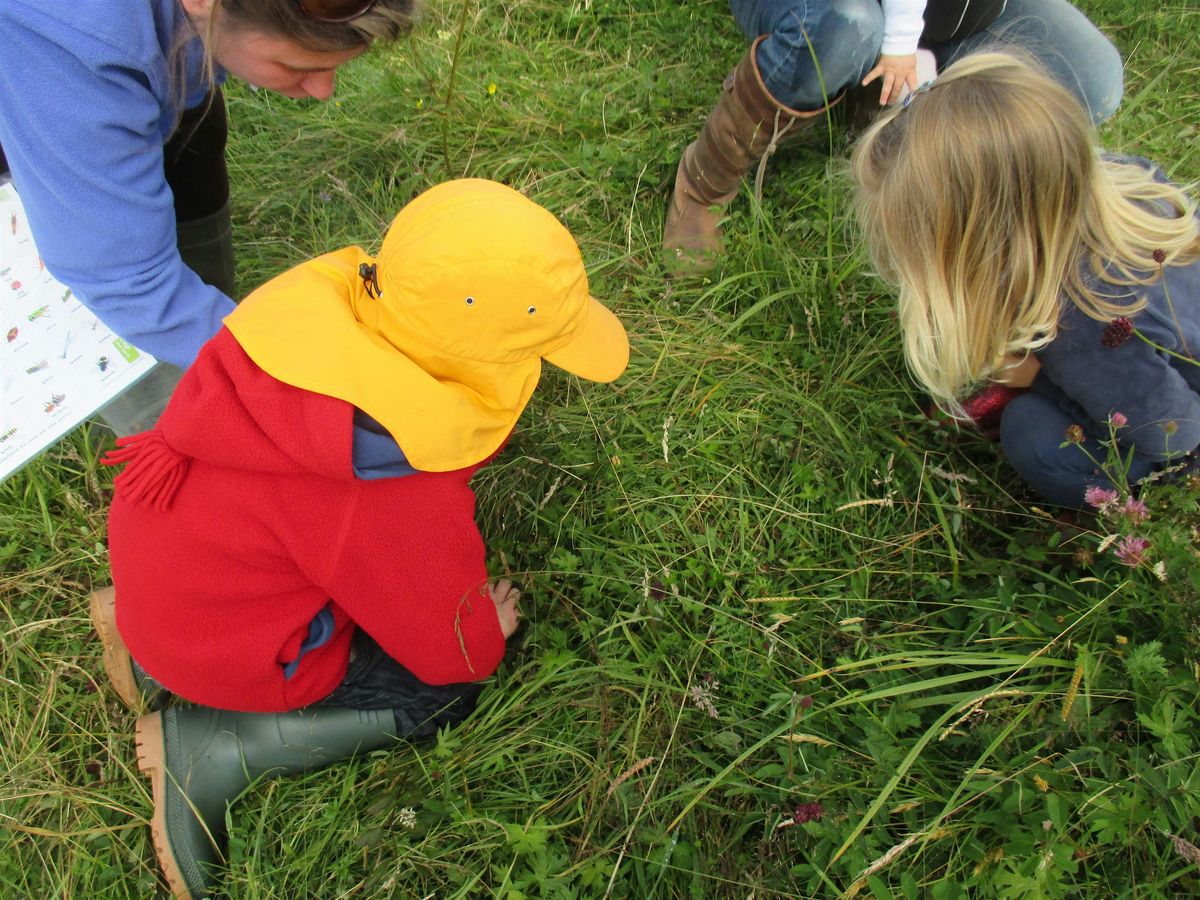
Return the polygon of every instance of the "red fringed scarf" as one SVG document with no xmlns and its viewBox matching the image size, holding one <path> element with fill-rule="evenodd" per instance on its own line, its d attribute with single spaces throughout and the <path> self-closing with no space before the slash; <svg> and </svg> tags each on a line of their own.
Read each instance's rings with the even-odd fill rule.
<svg viewBox="0 0 1200 900">
<path fill-rule="evenodd" d="M 191 459 L 170 446 L 160 431 L 156 429 L 117 439 L 117 450 L 109 451 L 101 461 L 106 466 L 126 465 L 124 469 L 114 480 L 114 485 L 126 499 L 135 504 L 148 506 L 158 511 L 168 510 L 188 471 Z"/>
</svg>

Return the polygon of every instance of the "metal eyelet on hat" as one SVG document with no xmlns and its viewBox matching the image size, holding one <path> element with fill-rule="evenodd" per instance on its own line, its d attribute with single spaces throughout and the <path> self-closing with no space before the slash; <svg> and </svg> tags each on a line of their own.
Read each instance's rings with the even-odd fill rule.
<svg viewBox="0 0 1200 900">
<path fill-rule="evenodd" d="M 474 298 L 470 296 L 465 298 L 465 302 L 467 306 L 473 306 L 475 302 Z"/>
<path fill-rule="evenodd" d="M 529 315 L 532 315 L 536 313 L 536 307 L 534 306 L 529 306 L 527 311 Z"/>
</svg>

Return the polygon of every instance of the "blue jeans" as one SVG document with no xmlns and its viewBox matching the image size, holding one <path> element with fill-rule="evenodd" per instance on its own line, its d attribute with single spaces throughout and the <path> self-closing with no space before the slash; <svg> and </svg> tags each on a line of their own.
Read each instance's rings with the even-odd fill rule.
<svg viewBox="0 0 1200 900">
<path fill-rule="evenodd" d="M 794 109 L 809 110 L 821 107 L 847 87 L 858 83 L 873 66 L 878 55 L 883 35 L 883 14 L 878 0 L 731 0 L 731 9 L 741 31 L 751 41 L 761 35 L 768 35 L 757 49 L 756 61 L 767 90 L 779 102 Z"/>
<path fill-rule="evenodd" d="M 749 41 L 766 34 L 755 58 L 768 91 L 778 102 L 795 109 L 814 110 L 860 81 L 875 64 L 882 41 L 884 19 L 878 0 L 730 0 L 735 21 Z M 930 45 L 940 70 L 961 55 L 990 46 L 1016 46 L 1031 54 L 1054 76 L 1075 93 L 1097 124 L 1112 114 L 1121 100 L 1123 89 L 1123 66 L 1119 53 L 1103 34 L 1067 0 L 1007 0 L 1004 10 L 993 24 L 971 37 Z"/>
<path fill-rule="evenodd" d="M 1049 73 L 1076 95 L 1090 115 L 1094 125 L 1103 122 L 1115 112 L 1123 96 L 1123 63 L 1119 52 L 1085 15 L 1065 0 L 1007 0 L 1005 10 L 995 22 L 984 31 L 960 41 L 931 46 L 940 71 L 958 57 L 986 48 L 1017 47 L 1032 55 Z"/>
<path fill-rule="evenodd" d="M 1078 406 L 1052 384 L 1044 384 L 1042 378 L 1035 389 L 1013 399 L 1004 409 L 1001 421 L 1001 444 L 1006 457 L 1024 480 L 1048 502 L 1065 507 L 1080 507 L 1084 505 L 1084 493 L 1089 486 L 1115 488 L 1113 481 L 1098 464 L 1106 462 L 1108 450 L 1095 436 L 1106 434 L 1107 426 L 1090 419 Z M 1156 462 L 1134 455 L 1130 463 L 1127 480 L 1131 485 L 1156 469 Z M 1080 425 L 1088 435 L 1082 443 L 1063 446 L 1066 431 L 1072 425 Z"/>
</svg>

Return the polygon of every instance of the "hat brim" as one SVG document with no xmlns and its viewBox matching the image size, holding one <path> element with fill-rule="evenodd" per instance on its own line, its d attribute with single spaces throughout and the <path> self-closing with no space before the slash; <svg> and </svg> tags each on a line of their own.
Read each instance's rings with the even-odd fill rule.
<svg viewBox="0 0 1200 900">
<path fill-rule="evenodd" d="M 594 298 L 589 296 L 585 322 L 568 343 L 545 355 L 543 359 L 555 366 L 586 380 L 604 383 L 611 382 L 621 375 L 627 367 L 629 358 L 629 346 L 626 331 L 620 320 L 606 307 Z"/>
</svg>

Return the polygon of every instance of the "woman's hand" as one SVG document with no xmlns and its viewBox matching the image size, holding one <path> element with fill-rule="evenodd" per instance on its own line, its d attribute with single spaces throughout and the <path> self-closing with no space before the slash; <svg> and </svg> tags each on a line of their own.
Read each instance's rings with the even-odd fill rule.
<svg viewBox="0 0 1200 900">
<path fill-rule="evenodd" d="M 1001 367 L 994 375 L 992 381 L 1016 388 L 1026 388 L 1030 386 L 1041 368 L 1041 364 L 1036 356 L 1032 352 L 1022 355 L 1007 355 Z"/>
<path fill-rule="evenodd" d="M 521 592 L 507 579 L 501 579 L 488 585 L 488 592 L 496 608 L 498 618 L 504 637 L 509 638 L 517 630 L 521 617 L 519 603 Z"/>
<path fill-rule="evenodd" d="M 882 76 L 883 80 L 879 105 L 885 105 L 900 98 L 902 85 L 907 85 L 910 91 L 917 90 L 917 54 L 913 53 L 908 55 L 881 55 L 877 64 L 865 77 L 862 82 L 864 86 Z"/>
</svg>

